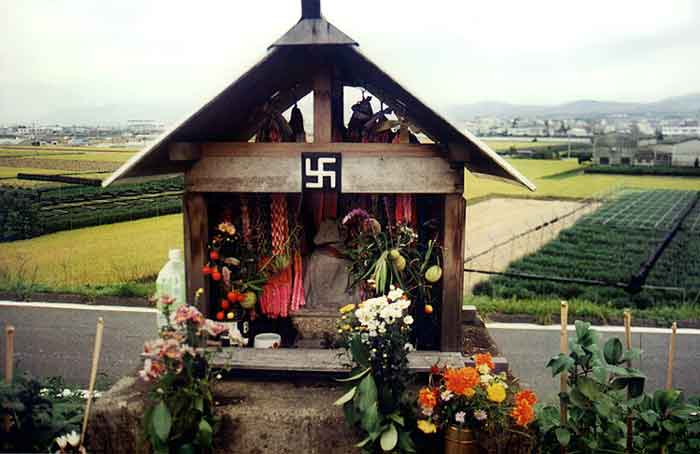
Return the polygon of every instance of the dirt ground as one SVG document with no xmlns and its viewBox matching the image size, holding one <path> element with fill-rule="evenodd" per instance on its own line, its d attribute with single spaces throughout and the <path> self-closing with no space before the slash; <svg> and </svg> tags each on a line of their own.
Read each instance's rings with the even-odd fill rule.
<svg viewBox="0 0 700 454">
<path fill-rule="evenodd" d="M 466 267 L 474 269 L 493 271 L 504 271 L 511 262 L 537 250 L 543 245 L 555 237 L 562 230 L 569 227 L 582 216 L 597 209 L 597 204 L 585 204 L 581 202 L 498 198 L 484 201 L 467 207 L 467 226 L 465 248 Z M 474 285 L 488 278 L 485 274 L 466 272 L 465 277 L 465 290 L 469 295 Z M 522 234 L 544 223 L 549 223 L 544 227 L 523 235 Z"/>
</svg>

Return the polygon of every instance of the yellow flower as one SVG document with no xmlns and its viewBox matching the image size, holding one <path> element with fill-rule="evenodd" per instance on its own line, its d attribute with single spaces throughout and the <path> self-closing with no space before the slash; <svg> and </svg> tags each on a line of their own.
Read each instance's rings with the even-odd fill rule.
<svg viewBox="0 0 700 454">
<path fill-rule="evenodd" d="M 355 304 L 351 304 L 353 303 L 349 304 L 348 304 L 340 308 L 340 311 L 343 315 L 352 311 L 356 308 Z"/>
<path fill-rule="evenodd" d="M 417 423 L 417 427 L 423 432 L 427 434 L 434 433 L 436 433 L 437 428 L 435 424 L 428 420 L 419 420 Z"/>
<path fill-rule="evenodd" d="M 462 393 L 465 397 L 470 398 L 474 396 L 476 392 L 474 388 L 466 388 Z"/>
<path fill-rule="evenodd" d="M 488 386 L 487 391 L 487 395 L 488 399 L 494 402 L 499 403 L 503 402 L 506 398 L 506 390 L 502 383 L 495 383 Z"/>
<path fill-rule="evenodd" d="M 350 326 L 352 325 L 346 324 L 342 326 L 342 329 L 348 331 L 349 331 L 353 328 Z"/>
</svg>

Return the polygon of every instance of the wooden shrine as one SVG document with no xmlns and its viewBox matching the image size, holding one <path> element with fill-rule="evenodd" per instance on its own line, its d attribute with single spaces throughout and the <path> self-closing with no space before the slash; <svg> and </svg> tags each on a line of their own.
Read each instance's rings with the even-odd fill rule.
<svg viewBox="0 0 700 454">
<path fill-rule="evenodd" d="M 105 186 L 126 178 L 184 173 L 183 204 L 188 295 L 200 288 L 205 288 L 204 309 L 211 317 L 222 295 L 213 294 L 211 277 L 201 271 L 209 261 L 213 228 L 227 215 L 241 231 L 237 218 L 255 208 L 254 204 L 272 194 L 283 194 L 289 206 L 299 206 L 300 225 L 311 232 L 305 234 L 310 239 L 319 226 L 310 219 L 316 216 L 312 201 L 320 192 L 339 206 L 357 201 L 378 204 L 388 213 L 394 197 L 406 197 L 436 220 L 442 252 L 443 277 L 439 288 L 440 302 L 436 306 L 437 345 L 441 351 L 461 351 L 461 328 L 465 218 L 464 168 L 475 174 L 499 178 L 534 189 L 531 183 L 481 141 L 461 131 L 424 104 L 359 51 L 358 44 L 327 21 L 320 12 L 320 0 L 302 0 L 302 19 L 270 47 L 263 58 L 223 91 L 144 150 L 133 157 L 104 182 Z M 273 122 L 311 92 L 313 96 L 313 112 L 306 116 L 313 120 L 312 142 L 303 133 L 288 135 L 285 124 L 275 129 Z M 367 118 L 355 113 L 370 104 L 366 98 L 354 105 L 352 118 L 346 118 L 345 87 L 360 87 L 382 102 L 379 112 L 365 112 L 369 119 L 352 132 L 352 123 Z M 364 133 L 370 122 L 378 117 L 392 128 L 383 130 L 380 141 Z M 346 212 L 338 212 L 335 218 L 339 221 Z M 314 244 L 299 249 L 313 250 Z"/>
</svg>

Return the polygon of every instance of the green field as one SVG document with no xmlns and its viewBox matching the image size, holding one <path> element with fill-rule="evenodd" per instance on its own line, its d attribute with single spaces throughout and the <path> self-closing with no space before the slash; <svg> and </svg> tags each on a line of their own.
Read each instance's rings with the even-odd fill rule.
<svg viewBox="0 0 700 454">
<path fill-rule="evenodd" d="M 17 281 L 34 282 L 54 289 L 79 289 L 90 286 L 137 281 L 145 279 L 155 279 L 155 275 L 167 260 L 167 253 L 170 248 L 182 248 L 183 236 L 182 216 L 178 214 L 108 225 L 85 228 L 51 234 L 32 239 L 0 244 L 0 287 L 7 287 Z"/>
<path fill-rule="evenodd" d="M 482 140 L 495 151 L 504 151 L 512 148 L 521 149 L 532 149 L 550 146 L 557 146 L 565 144 L 567 143 L 564 141 L 539 141 L 535 142 L 522 140 L 518 141 L 494 140 Z M 574 149 L 576 144 L 571 144 Z"/>
<path fill-rule="evenodd" d="M 572 227 L 561 232 L 558 237 L 536 252 L 512 263 L 506 271 L 508 273 L 592 280 L 627 285 L 650 255 L 663 240 L 697 196 L 696 191 L 623 191 L 592 214 L 585 216 Z M 681 233 L 676 236 L 656 264 L 645 283 L 657 287 L 675 287 L 683 290 L 646 289 L 632 295 L 620 288 L 565 282 L 543 281 L 511 276 L 498 276 L 476 285 L 474 294 L 509 299 L 557 298 L 566 299 L 578 299 L 618 307 L 630 306 L 647 307 L 659 304 L 676 304 L 694 300 L 700 291 L 700 263 L 697 259 L 700 249 L 700 205 L 683 222 Z"/>
<path fill-rule="evenodd" d="M 700 190 L 700 178 L 694 177 L 671 177 L 583 174 L 583 172 L 568 174 L 561 177 L 553 177 L 553 175 L 574 170 L 578 167 L 576 160 L 554 160 L 550 161 L 521 159 L 507 159 L 507 161 L 533 182 L 537 187 L 537 191 L 533 193 L 519 186 L 486 178 L 480 178 L 467 173 L 465 181 L 465 194 L 468 199 L 475 199 L 493 195 L 498 195 L 541 198 L 546 197 L 573 198 L 587 198 L 612 191 L 617 188 L 627 187 L 655 189 Z"/>
</svg>

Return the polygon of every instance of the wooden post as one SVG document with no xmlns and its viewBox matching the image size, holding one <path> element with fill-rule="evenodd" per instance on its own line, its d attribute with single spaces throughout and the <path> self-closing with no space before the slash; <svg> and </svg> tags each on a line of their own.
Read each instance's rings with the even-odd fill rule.
<svg viewBox="0 0 700 454">
<path fill-rule="evenodd" d="M 627 308 L 624 312 L 625 340 L 626 348 L 628 350 L 632 349 L 631 320 L 631 311 Z M 633 453 L 633 426 L 632 411 L 629 409 L 626 422 L 627 428 L 626 451 L 628 453 Z M 627 360 L 627 368 L 632 366 L 631 360 Z M 628 389 L 628 400 L 630 397 Z"/>
<path fill-rule="evenodd" d="M 332 89 L 332 69 L 325 67 L 321 67 L 314 76 L 313 86 L 314 92 L 314 143 L 328 143 L 332 142 L 332 97 L 331 93 Z"/>
<path fill-rule="evenodd" d="M 560 343 L 560 353 L 567 355 L 568 353 L 568 303 L 565 301 L 561 301 L 561 314 L 560 318 L 561 320 Z M 564 393 L 567 392 L 568 386 L 568 373 L 564 370 L 560 375 L 560 393 Z M 562 399 L 560 399 L 560 420 L 562 425 L 566 423 L 567 417 L 567 409 L 566 402 Z"/>
<path fill-rule="evenodd" d="M 669 352 L 667 372 L 666 381 L 666 389 L 671 390 L 673 387 L 673 365 L 675 353 L 676 343 L 676 339 L 677 323 L 673 322 L 672 326 L 672 330 L 670 339 Z"/>
<path fill-rule="evenodd" d="M 88 393 L 80 440 L 80 446 L 82 446 L 84 442 L 89 416 L 92 404 L 96 377 L 99 364 L 104 327 L 104 321 L 102 317 L 100 317 L 97 322 L 96 334 L 92 359 L 92 364 L 89 382 Z"/>
<path fill-rule="evenodd" d="M 454 352 L 461 351 L 463 347 L 461 315 L 462 315 L 464 267 L 464 241 L 465 229 L 466 201 L 461 193 L 445 195 L 443 220 L 444 224 L 443 241 L 444 246 L 443 259 L 443 277 L 442 302 L 440 310 L 441 322 L 441 350 Z"/>
<path fill-rule="evenodd" d="M 14 370 L 14 336 L 15 330 L 14 326 L 10 325 L 6 327 L 6 342 L 5 365 L 5 384 L 11 384 L 13 380 Z"/>
<path fill-rule="evenodd" d="M 337 142 L 343 142 L 343 130 L 345 126 L 344 115 L 344 92 L 342 83 L 336 75 L 331 82 L 331 105 L 332 141 Z"/>
<path fill-rule="evenodd" d="M 208 212 L 205 198 L 202 193 L 196 193 L 186 192 L 183 197 L 183 217 L 185 238 L 184 239 L 187 291 L 187 300 L 193 302 L 194 294 L 201 287 L 204 291 L 201 300 L 201 305 L 200 309 L 205 316 L 209 316 L 209 301 L 208 282 L 201 270 L 208 260 L 207 252 L 208 234 Z"/>
</svg>

